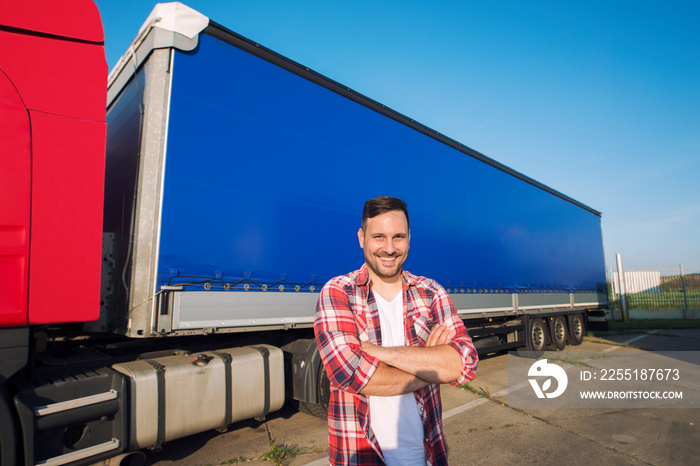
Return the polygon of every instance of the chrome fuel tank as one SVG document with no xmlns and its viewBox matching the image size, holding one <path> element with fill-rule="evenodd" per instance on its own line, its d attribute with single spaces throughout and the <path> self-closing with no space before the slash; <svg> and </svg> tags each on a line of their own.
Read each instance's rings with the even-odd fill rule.
<svg viewBox="0 0 700 466">
<path fill-rule="evenodd" d="M 135 361 L 113 365 L 113 369 L 127 376 L 129 381 L 130 439 L 130 449 L 157 447 L 166 442 L 207 430 L 226 426 L 237 421 L 263 415 L 280 408 L 285 403 L 283 353 L 279 348 L 268 345 L 257 345 Z"/>
</svg>

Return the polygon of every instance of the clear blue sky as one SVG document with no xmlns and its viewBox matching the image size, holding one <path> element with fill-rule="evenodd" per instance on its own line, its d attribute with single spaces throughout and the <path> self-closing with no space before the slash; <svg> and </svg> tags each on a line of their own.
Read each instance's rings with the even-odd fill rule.
<svg viewBox="0 0 700 466">
<path fill-rule="evenodd" d="M 234 31 L 335 80 L 602 212 L 603 234 L 607 265 L 614 265 L 614 255 L 621 252 L 626 265 L 700 265 L 700 1 L 590 1 L 582 2 L 500 0 L 496 1 L 348 1 L 308 0 L 286 1 L 191 0 L 184 3 Z M 144 0 L 97 0 L 105 28 L 107 61 L 111 68 L 125 51 L 156 2 Z"/>
</svg>

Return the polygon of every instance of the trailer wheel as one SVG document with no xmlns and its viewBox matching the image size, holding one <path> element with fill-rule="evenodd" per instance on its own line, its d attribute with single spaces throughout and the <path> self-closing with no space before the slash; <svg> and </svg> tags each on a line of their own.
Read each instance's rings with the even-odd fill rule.
<svg viewBox="0 0 700 466">
<path fill-rule="evenodd" d="M 556 316 L 552 322 L 551 329 L 551 343 L 554 348 L 558 350 L 562 350 L 566 347 L 567 337 L 567 328 L 566 319 L 562 316 Z"/>
<path fill-rule="evenodd" d="M 317 398 L 318 402 L 314 403 L 308 402 L 300 402 L 299 409 L 303 412 L 323 419 L 327 419 L 330 400 L 330 382 L 323 365 L 322 364 L 318 371 L 317 392 Z"/>
<path fill-rule="evenodd" d="M 571 323 L 570 330 L 573 345 L 580 345 L 583 340 L 585 332 L 584 320 L 582 314 L 574 314 L 571 319 Z"/>
<path fill-rule="evenodd" d="M 547 331 L 543 319 L 538 318 L 529 320 L 529 328 L 527 340 L 527 348 L 529 351 L 538 352 L 544 351 L 547 341 Z"/>
</svg>

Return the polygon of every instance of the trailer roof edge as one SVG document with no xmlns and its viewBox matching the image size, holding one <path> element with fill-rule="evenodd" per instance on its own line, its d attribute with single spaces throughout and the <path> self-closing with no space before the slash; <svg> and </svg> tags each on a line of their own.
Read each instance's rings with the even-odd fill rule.
<svg viewBox="0 0 700 466">
<path fill-rule="evenodd" d="M 229 43 L 313 82 L 348 98 L 444 143 L 466 154 L 498 169 L 590 212 L 600 217 L 602 213 L 530 177 L 507 166 L 449 137 L 354 90 L 303 65 L 273 51 L 215 22 L 210 20 L 209 26 L 203 32 Z"/>
<path fill-rule="evenodd" d="M 195 10 L 179 2 L 158 3 L 143 24 L 138 33 L 127 50 L 120 58 L 108 75 L 107 107 L 136 72 L 154 49 L 173 47 L 185 51 L 193 50 L 197 46 L 199 39 L 199 35 L 209 24 L 209 18 Z"/>
<path fill-rule="evenodd" d="M 416 130 L 489 165 L 596 215 L 603 216 L 600 212 L 536 180 L 501 163 L 354 90 L 228 29 L 196 11 L 178 2 L 157 4 L 145 22 L 129 48 L 109 74 L 107 103 L 108 107 L 154 49 L 172 47 L 186 51 L 192 50 L 198 45 L 199 34 L 204 33 L 210 35 L 274 64 Z"/>
</svg>

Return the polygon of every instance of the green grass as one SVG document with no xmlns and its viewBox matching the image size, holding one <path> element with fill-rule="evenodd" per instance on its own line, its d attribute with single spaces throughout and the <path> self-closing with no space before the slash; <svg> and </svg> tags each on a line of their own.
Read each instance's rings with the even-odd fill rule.
<svg viewBox="0 0 700 466">
<path fill-rule="evenodd" d="M 627 293 L 628 306 L 633 309 L 654 310 L 666 310 L 685 309 L 687 300 L 688 308 L 693 309 L 700 308 L 700 292 L 694 291 L 688 291 L 685 297 L 682 291 L 665 291 L 658 293 Z M 619 309 L 619 300 L 615 300 L 614 305 Z M 608 300 L 613 304 L 612 298 Z"/>
<path fill-rule="evenodd" d="M 661 329 L 696 329 L 700 328 L 700 320 L 696 319 L 691 320 L 687 319 L 674 320 L 666 319 L 634 320 L 627 322 L 609 322 L 609 328 L 611 331 L 630 330 Z"/>
<path fill-rule="evenodd" d="M 476 388 L 467 383 L 468 384 L 458 385 L 458 388 L 460 388 L 485 398 L 491 398 L 491 394 L 489 390 L 487 384 L 484 389 L 483 387 Z"/>
<path fill-rule="evenodd" d="M 587 359 L 591 358 L 587 356 L 578 356 L 578 357 L 573 354 L 569 353 L 564 354 L 557 351 L 557 355 L 553 356 L 549 355 L 546 359 L 561 362 L 575 366 L 589 367 L 593 368 L 596 367 L 586 362 Z M 544 356 L 541 357 L 544 358 Z"/>
<path fill-rule="evenodd" d="M 272 462 L 277 466 L 280 466 L 284 464 L 286 460 L 293 458 L 301 453 L 299 449 L 282 445 L 278 445 L 271 441 L 271 447 L 269 451 L 262 455 L 262 459 Z"/>
</svg>

